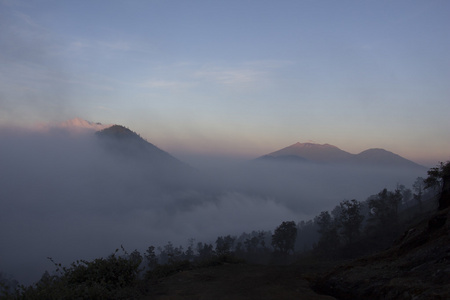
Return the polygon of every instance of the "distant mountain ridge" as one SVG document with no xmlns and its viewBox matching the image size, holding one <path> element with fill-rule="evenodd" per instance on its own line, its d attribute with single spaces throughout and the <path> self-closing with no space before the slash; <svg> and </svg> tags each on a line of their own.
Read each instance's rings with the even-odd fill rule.
<svg viewBox="0 0 450 300">
<path fill-rule="evenodd" d="M 298 142 L 292 145 L 262 156 L 255 160 L 260 161 L 280 162 L 293 163 L 305 163 L 340 164 L 371 165 L 401 167 L 412 167 L 425 169 L 425 167 L 392 152 L 379 148 L 368 149 L 358 154 L 354 154 L 350 153 L 330 144 L 304 143 Z M 90 122 L 80 118 L 73 119 L 59 123 L 56 127 L 68 129 L 72 131 L 87 130 L 93 130 L 109 151 L 125 154 L 136 157 L 145 157 L 147 160 L 162 163 L 162 162 L 174 165 L 185 165 L 185 164 L 166 152 L 145 140 L 136 133 L 123 126 Z"/>
<path fill-rule="evenodd" d="M 426 168 L 395 153 L 379 148 L 374 148 L 363 151 L 358 154 L 352 154 L 341 149 L 333 145 L 327 144 L 303 143 L 299 143 L 299 142 L 263 156 L 256 159 L 260 161 L 285 162 L 295 162 L 332 163 L 339 163 L 363 165 L 375 165 L 386 166 L 405 167 Z"/>
<path fill-rule="evenodd" d="M 334 146 L 329 144 L 302 143 L 301 143 L 299 142 L 287 147 L 271 153 L 262 157 L 268 157 L 282 158 L 286 156 L 295 157 L 300 157 L 308 161 L 319 162 L 336 162 L 351 159 L 349 158 L 353 155 Z"/>
</svg>

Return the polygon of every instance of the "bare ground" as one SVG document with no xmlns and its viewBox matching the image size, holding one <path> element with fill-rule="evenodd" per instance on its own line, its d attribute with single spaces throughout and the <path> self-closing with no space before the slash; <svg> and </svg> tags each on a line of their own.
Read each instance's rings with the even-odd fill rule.
<svg viewBox="0 0 450 300">
<path fill-rule="evenodd" d="M 222 265 L 183 271 L 161 280 L 150 289 L 149 295 L 142 299 L 156 299 L 165 300 L 188 299 L 208 300 L 211 299 L 233 299 L 240 300 L 257 299 L 261 300 L 278 299 L 330 300 L 335 299 L 331 296 L 319 295 L 310 288 L 310 284 L 299 266 L 271 266 L 240 264 L 225 264 Z"/>
</svg>

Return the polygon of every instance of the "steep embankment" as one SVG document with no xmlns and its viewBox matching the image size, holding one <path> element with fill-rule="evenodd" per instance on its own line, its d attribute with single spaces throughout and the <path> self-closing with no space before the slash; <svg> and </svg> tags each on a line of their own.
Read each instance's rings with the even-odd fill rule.
<svg viewBox="0 0 450 300">
<path fill-rule="evenodd" d="M 335 296 L 339 299 L 450 299 L 450 212 L 450 207 L 437 213 L 428 220 L 424 221 L 409 229 L 399 241 L 391 248 L 378 254 L 358 260 L 336 268 L 318 280 L 315 286 L 317 291 Z"/>
</svg>

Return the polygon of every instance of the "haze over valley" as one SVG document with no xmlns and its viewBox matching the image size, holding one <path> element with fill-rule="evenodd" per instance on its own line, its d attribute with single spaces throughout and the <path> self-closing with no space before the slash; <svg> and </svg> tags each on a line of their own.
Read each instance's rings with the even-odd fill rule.
<svg viewBox="0 0 450 300">
<path fill-rule="evenodd" d="M 118 125 L 105 125 L 75 119 L 53 126 L 45 126 L 37 130 L 11 128 L 1 130 L 0 165 L 0 187 L 3 204 L 1 215 L 1 227 L 3 240 L 1 269 L 28 283 L 39 278 L 43 271 L 52 267 L 47 256 L 67 264 L 82 257 L 86 259 L 105 255 L 122 244 L 129 249 L 143 249 L 150 245 L 162 245 L 168 242 L 184 245 L 190 237 L 199 241 L 212 242 L 219 235 L 231 234 L 236 235 L 254 230 L 272 230 L 283 220 L 308 221 L 321 211 L 331 209 L 343 200 L 355 199 L 362 200 L 384 188 L 395 189 L 397 184 L 411 185 L 417 176 L 426 176 L 426 168 L 384 150 L 374 150 L 374 155 L 362 156 L 350 154 L 331 145 L 303 144 L 298 143 L 286 148 L 232 167 L 219 164 L 205 170 L 193 167 L 150 143 L 128 128 Z M 346 160 L 355 156 L 357 160 Z"/>
</svg>

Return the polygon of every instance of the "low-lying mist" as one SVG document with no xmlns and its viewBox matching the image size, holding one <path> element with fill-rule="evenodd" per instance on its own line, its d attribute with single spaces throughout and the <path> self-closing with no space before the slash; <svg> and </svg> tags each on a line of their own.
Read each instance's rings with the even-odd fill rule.
<svg viewBox="0 0 450 300">
<path fill-rule="evenodd" d="M 170 241 L 174 244 L 185 244 L 190 237 L 203 242 L 212 242 L 220 235 L 237 235 L 254 230 L 272 230 L 283 221 L 291 220 L 298 221 L 311 219 L 321 211 L 331 209 L 345 198 L 362 200 L 386 187 L 393 190 L 398 182 L 409 187 L 416 177 L 426 175 L 417 171 L 399 169 L 350 167 L 310 164 L 281 165 L 270 163 L 250 161 L 233 168 L 217 165 L 206 171 L 195 169 L 180 173 L 178 169 L 163 164 L 156 167 L 143 158 L 127 157 L 109 150 L 92 131 L 74 133 L 60 129 L 38 132 L 8 128 L 0 130 L 0 239 L 0 271 L 12 275 L 22 283 L 27 284 L 37 281 L 45 270 L 53 271 L 53 265 L 47 257 L 67 265 L 78 259 L 91 259 L 108 255 L 121 245 L 130 251 L 136 249 L 143 251 L 150 245 L 161 246 Z"/>
</svg>

